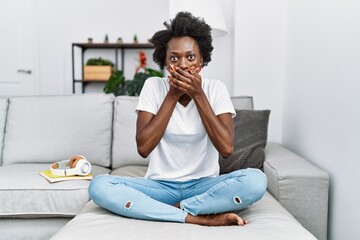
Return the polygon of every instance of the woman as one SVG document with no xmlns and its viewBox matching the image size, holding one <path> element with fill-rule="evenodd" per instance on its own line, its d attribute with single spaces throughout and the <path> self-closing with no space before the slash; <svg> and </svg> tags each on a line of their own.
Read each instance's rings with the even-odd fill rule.
<svg viewBox="0 0 360 240">
<path fill-rule="evenodd" d="M 146 80 L 139 98 L 136 138 L 139 154 L 143 157 L 150 156 L 149 168 L 144 178 L 134 178 L 104 175 L 94 178 L 89 188 L 90 196 L 96 204 L 117 214 L 128 217 L 149 220 L 169 221 L 191 223 L 210 226 L 243 225 L 248 222 L 233 212 L 244 208 L 260 199 L 266 191 L 266 177 L 260 170 L 254 169 L 239 170 L 219 177 L 218 153 L 227 158 L 232 154 L 234 134 L 232 117 L 236 115 L 224 83 L 216 80 L 202 79 L 199 73 L 211 60 L 212 43 L 211 28 L 201 19 L 197 18 L 186 12 L 181 12 L 169 23 L 164 23 L 166 30 L 157 32 L 150 41 L 155 45 L 154 60 L 162 68 L 166 67 L 170 75 L 166 78 L 153 77 Z"/>
</svg>

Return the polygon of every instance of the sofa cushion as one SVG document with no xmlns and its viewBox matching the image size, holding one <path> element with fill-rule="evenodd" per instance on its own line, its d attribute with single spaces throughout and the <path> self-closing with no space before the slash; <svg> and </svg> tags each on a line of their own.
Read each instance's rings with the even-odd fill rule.
<svg viewBox="0 0 360 240">
<path fill-rule="evenodd" d="M 80 213 L 51 238 L 51 240 L 61 240 L 66 239 L 70 240 L 81 239 L 85 239 L 90 240 L 94 239 L 113 240 L 117 239 L 138 240 L 148 239 L 167 240 L 181 240 L 185 239 L 190 240 L 200 239 L 213 240 L 254 239 L 259 240 L 277 240 L 281 239 L 304 240 L 315 240 L 316 238 L 298 223 L 269 193 L 266 193 L 262 199 L 258 202 L 249 207 L 237 213 L 250 222 L 243 227 L 237 226 L 209 227 L 191 224 L 149 221 L 130 219 L 116 215 L 98 206 L 91 200 Z"/>
<path fill-rule="evenodd" d="M 28 218 L 33 217 L 72 216 L 76 215 L 85 205 L 89 200 L 88 190 L 89 180 L 74 180 L 55 183 L 50 183 L 38 173 L 42 170 L 49 168 L 49 164 L 13 164 L 0 166 L 0 218 L 9 217 L 19 217 Z M 109 169 L 98 166 L 93 166 L 92 171 L 93 175 L 108 173 Z"/>
<path fill-rule="evenodd" d="M 228 173 L 237 170 L 247 168 L 257 168 L 262 169 L 265 158 L 264 150 L 266 145 L 267 139 L 268 124 L 269 118 L 270 110 L 236 110 L 237 115 L 234 119 L 234 151 L 232 155 L 225 159 L 220 156 L 219 158 L 220 170 L 220 174 Z"/>
<path fill-rule="evenodd" d="M 124 166 L 133 165 L 137 165 L 148 166 L 148 158 L 144 159 L 138 154 L 135 136 L 136 132 L 136 125 L 137 117 L 136 108 L 138 101 L 138 97 L 122 96 L 118 96 L 115 101 L 113 141 L 112 164 L 112 169 L 118 168 Z"/>
<path fill-rule="evenodd" d="M 8 99 L 0 98 L 0 166 L 2 163 L 2 157 L 3 143 L 5 130 L 6 118 L 8 107 Z"/>
<path fill-rule="evenodd" d="M 146 173 L 148 167 L 146 166 L 138 166 L 134 165 L 132 166 L 126 166 L 118 168 L 112 171 L 111 171 L 110 175 L 124 176 L 131 177 L 144 177 Z"/>
<path fill-rule="evenodd" d="M 253 99 L 251 96 L 234 96 L 232 97 L 231 98 L 232 102 L 235 109 L 242 110 L 252 110 L 254 108 Z"/>
<path fill-rule="evenodd" d="M 59 96 L 29 97 L 22 97 L 10 98 L 3 157 L 3 164 L 18 163 L 48 163 L 70 158 L 72 156 L 78 154 L 85 155 L 91 163 L 107 167 L 110 166 L 110 160 L 112 129 L 113 103 L 114 96 L 102 94 L 85 94 L 83 95 Z"/>
<path fill-rule="evenodd" d="M 0 219 L 1 222 L 0 227 L 0 239 L 3 240 L 48 240 L 72 218 L 59 217 L 55 218 L 51 218 L 45 217 L 47 218 L 28 219 L 20 218 L 14 218 Z"/>
</svg>

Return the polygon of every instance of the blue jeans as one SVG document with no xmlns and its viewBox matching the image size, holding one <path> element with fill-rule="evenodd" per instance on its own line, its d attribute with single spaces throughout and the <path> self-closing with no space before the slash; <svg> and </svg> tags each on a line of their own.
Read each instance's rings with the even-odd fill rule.
<svg viewBox="0 0 360 240">
<path fill-rule="evenodd" d="M 236 211 L 244 208 L 261 199 L 266 190 L 267 184 L 267 180 L 265 174 L 257 169 L 243 169 L 215 177 L 204 178 L 182 182 L 174 181 L 157 180 L 145 178 L 122 177 L 107 175 L 99 175 L 92 180 L 89 189 L 90 196 L 96 204 L 114 213 L 127 217 L 139 219 L 178 222 L 185 222 L 185 217 L 189 214 L 194 216 L 199 215 L 220 213 Z M 173 206 L 180 202 L 180 209 Z"/>
</svg>

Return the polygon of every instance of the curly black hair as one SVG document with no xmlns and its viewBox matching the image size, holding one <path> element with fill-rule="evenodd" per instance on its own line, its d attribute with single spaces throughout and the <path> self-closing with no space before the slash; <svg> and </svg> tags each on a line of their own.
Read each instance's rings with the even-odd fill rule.
<svg viewBox="0 0 360 240">
<path fill-rule="evenodd" d="M 162 70 L 165 66 L 166 58 L 167 44 L 170 39 L 176 37 L 180 37 L 187 36 L 191 37 L 195 39 L 199 47 L 201 55 L 203 59 L 203 67 L 207 65 L 211 60 L 211 55 L 213 48 L 212 44 L 211 27 L 201 18 L 194 17 L 190 12 L 179 12 L 174 19 L 169 22 L 164 22 L 166 30 L 157 31 L 149 41 L 154 45 L 155 49 L 153 54 L 153 58 L 154 62 L 158 64 Z"/>
</svg>

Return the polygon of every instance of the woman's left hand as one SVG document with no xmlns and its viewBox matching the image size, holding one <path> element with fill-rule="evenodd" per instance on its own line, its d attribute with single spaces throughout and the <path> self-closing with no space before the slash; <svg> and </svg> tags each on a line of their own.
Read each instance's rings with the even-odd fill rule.
<svg viewBox="0 0 360 240">
<path fill-rule="evenodd" d="M 174 68 L 169 70 L 171 76 L 169 79 L 169 84 L 173 87 L 181 91 L 186 94 L 192 98 L 201 93 L 202 89 L 201 82 L 202 84 L 202 79 L 199 73 L 201 71 L 201 67 L 191 66 L 193 67 L 189 67 L 188 71 L 182 69 L 178 67 L 174 67 Z"/>
</svg>

